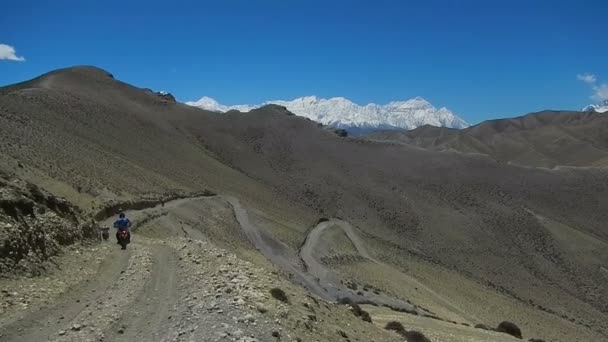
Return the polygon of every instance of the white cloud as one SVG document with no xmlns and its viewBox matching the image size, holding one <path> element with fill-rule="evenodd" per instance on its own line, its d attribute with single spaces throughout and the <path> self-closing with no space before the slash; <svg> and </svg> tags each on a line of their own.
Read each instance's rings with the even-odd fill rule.
<svg viewBox="0 0 608 342">
<path fill-rule="evenodd" d="M 21 61 L 25 61 L 25 58 L 21 56 L 17 56 L 14 47 L 4 44 L 0 44 L 0 60 Z"/>
<path fill-rule="evenodd" d="M 577 79 L 589 85 L 593 91 L 594 94 L 589 97 L 593 100 L 597 102 L 601 102 L 608 101 L 608 84 L 597 84 L 597 77 L 593 74 L 586 73 L 584 74 L 578 74 Z"/>
<path fill-rule="evenodd" d="M 594 93 L 594 94 L 591 98 L 597 102 L 601 102 L 608 101 L 608 84 L 601 84 L 601 85 L 593 87 Z"/>
<path fill-rule="evenodd" d="M 577 75 L 577 79 L 584 82 L 588 84 L 594 84 L 597 80 L 596 76 L 593 74 L 586 73 L 584 74 L 579 74 Z"/>
</svg>

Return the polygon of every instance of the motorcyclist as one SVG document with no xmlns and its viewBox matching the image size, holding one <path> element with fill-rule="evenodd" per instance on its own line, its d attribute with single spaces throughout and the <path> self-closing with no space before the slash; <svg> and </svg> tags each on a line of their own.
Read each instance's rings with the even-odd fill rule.
<svg viewBox="0 0 608 342">
<path fill-rule="evenodd" d="M 115 221 L 113 225 L 117 230 L 116 235 L 117 243 L 120 244 L 119 237 L 119 232 L 122 231 L 127 231 L 127 242 L 130 243 L 130 239 L 131 235 L 129 229 L 132 225 L 131 221 L 127 218 L 124 212 L 120 212 L 119 217 L 119 219 Z"/>
</svg>

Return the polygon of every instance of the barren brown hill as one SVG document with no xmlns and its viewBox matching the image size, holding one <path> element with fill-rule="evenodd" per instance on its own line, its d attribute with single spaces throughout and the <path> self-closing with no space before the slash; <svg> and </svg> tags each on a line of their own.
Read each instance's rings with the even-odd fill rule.
<svg viewBox="0 0 608 342">
<path fill-rule="evenodd" d="M 454 151 L 483 154 L 502 162 L 531 166 L 552 167 L 560 165 L 567 166 L 608 166 L 608 115 L 592 112 L 544 111 L 516 118 L 489 120 L 463 130 L 425 126 L 409 131 L 387 131 L 371 133 L 365 137 L 370 140 L 400 142 L 438 151 Z"/>
<path fill-rule="evenodd" d="M 311 121 L 293 115 L 280 106 L 269 106 L 247 113 L 213 113 L 164 100 L 156 94 L 115 80 L 105 71 L 87 66 L 57 71 L 18 85 L 0 88 L 0 167 L 87 208 L 118 199 L 179 190 L 190 191 L 210 189 L 220 194 L 238 197 L 249 210 L 252 222 L 262 228 L 263 238 L 280 253 L 295 258 L 309 231 L 322 218 L 339 218 L 353 225 L 371 254 L 371 259 L 362 256 L 349 237 L 335 227 L 327 230 L 323 244 L 318 246 L 317 255 L 343 279 L 413 303 L 440 318 L 469 324 L 484 323 L 495 326 L 502 320 L 516 321 L 527 336 L 566 341 L 597 341 L 608 338 L 608 289 L 606 285 L 608 261 L 608 170 L 604 168 L 568 168 L 550 169 L 521 167 L 475 154 L 445 153 L 414 146 L 340 137 Z M 466 140 L 467 152 L 478 152 L 490 145 L 483 141 L 500 141 L 515 128 L 520 139 L 533 139 L 537 151 L 559 131 L 569 132 L 565 139 L 583 140 L 584 133 L 603 144 L 592 145 L 599 151 L 606 147 L 606 133 L 603 118 L 590 114 L 542 113 L 504 123 L 494 122 L 468 129 L 466 134 L 444 129 L 421 128 L 417 132 L 418 145 L 434 145 L 433 139 L 450 142 Z M 504 156 L 516 155 L 527 164 L 545 165 L 547 156 L 585 163 L 601 160 L 601 154 L 579 156 L 565 149 L 553 154 L 519 154 L 505 148 Z M 218 231 L 211 237 L 230 246 L 231 233 Z"/>
</svg>

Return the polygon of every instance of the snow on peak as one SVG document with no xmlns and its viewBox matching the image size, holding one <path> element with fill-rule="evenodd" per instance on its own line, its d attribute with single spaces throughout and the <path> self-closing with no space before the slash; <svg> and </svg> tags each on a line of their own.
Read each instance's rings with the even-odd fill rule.
<svg viewBox="0 0 608 342">
<path fill-rule="evenodd" d="M 230 110 L 227 106 L 222 105 L 212 98 L 205 96 L 196 101 L 192 102 L 193 101 L 186 102 L 187 105 L 193 106 L 201 108 L 212 111 L 223 112 Z"/>
<path fill-rule="evenodd" d="M 307 96 L 288 101 L 280 100 L 270 101 L 257 105 L 248 105 L 226 106 L 221 104 L 209 97 L 204 97 L 197 101 L 186 102 L 186 104 L 208 110 L 222 112 L 234 109 L 241 111 L 248 111 L 265 105 L 272 104 L 284 106 L 290 111 L 297 115 L 305 117 L 323 124 L 339 128 L 376 129 L 411 129 L 428 124 L 433 126 L 457 128 L 467 128 L 469 124 L 446 108 L 435 108 L 431 103 L 420 97 L 404 101 L 395 101 L 382 105 L 372 103 L 362 106 L 358 105 L 343 97 L 337 97 L 326 99 L 313 96 Z"/>
<path fill-rule="evenodd" d="M 593 111 L 600 113 L 604 113 L 608 112 L 608 100 L 604 100 L 603 102 L 599 104 L 595 104 L 589 105 L 582 109 L 582 111 L 594 112 Z"/>
</svg>

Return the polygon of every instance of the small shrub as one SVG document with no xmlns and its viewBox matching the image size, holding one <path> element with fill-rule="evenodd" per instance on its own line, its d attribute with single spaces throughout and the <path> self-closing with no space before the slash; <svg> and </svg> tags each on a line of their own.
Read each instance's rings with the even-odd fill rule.
<svg viewBox="0 0 608 342">
<path fill-rule="evenodd" d="M 338 298 L 338 303 L 344 305 L 349 305 L 353 304 L 353 301 L 348 297 L 342 297 Z"/>
<path fill-rule="evenodd" d="M 289 300 L 286 294 L 282 289 L 278 288 L 272 288 L 270 291 L 271 296 L 277 300 L 278 300 L 285 303 L 289 302 Z"/>
<path fill-rule="evenodd" d="M 406 341 L 409 342 L 431 342 L 423 333 L 416 331 L 408 331 L 403 335 L 406 337 Z"/>
<path fill-rule="evenodd" d="M 505 333 L 518 338 L 522 340 L 522 334 L 520 329 L 518 326 L 511 322 L 506 321 L 502 321 L 498 326 L 495 330 L 495 331 Z"/>
<path fill-rule="evenodd" d="M 360 317 L 363 321 L 370 322 L 371 324 L 372 320 L 371 317 L 368 312 L 360 308 L 359 304 L 351 302 L 347 305 L 350 305 L 353 313 L 356 317 Z"/>
<path fill-rule="evenodd" d="M 357 284 L 353 282 L 347 282 L 346 285 L 346 287 L 352 290 L 356 291 L 358 288 Z"/>
<path fill-rule="evenodd" d="M 395 332 L 403 333 L 406 331 L 402 323 L 395 321 L 391 321 L 386 324 L 385 329 L 388 330 L 397 331 Z"/>
<path fill-rule="evenodd" d="M 370 315 L 367 311 L 363 310 L 361 310 L 361 318 L 362 320 L 367 322 L 372 323 L 372 319 Z"/>
</svg>

